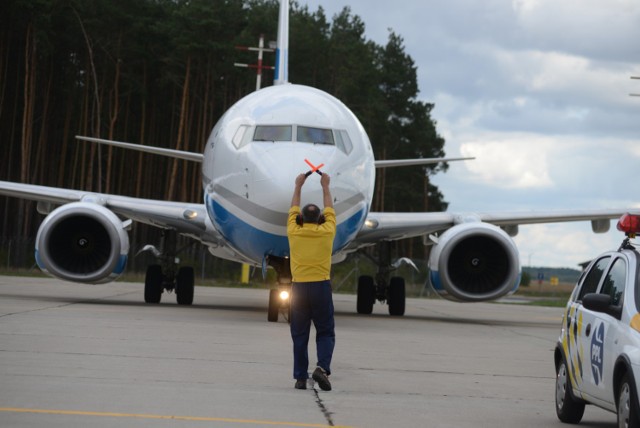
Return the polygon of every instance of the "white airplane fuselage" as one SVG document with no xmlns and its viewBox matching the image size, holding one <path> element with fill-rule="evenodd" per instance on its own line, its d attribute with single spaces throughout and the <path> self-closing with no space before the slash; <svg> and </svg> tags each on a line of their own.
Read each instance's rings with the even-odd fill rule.
<svg viewBox="0 0 640 428">
<path fill-rule="evenodd" d="M 230 247 L 244 259 L 257 265 L 263 262 L 266 256 L 289 257 L 286 223 L 296 176 L 311 169 L 305 160 L 316 166 L 324 164 L 320 169 L 331 176 L 331 190 L 337 217 L 337 232 L 333 248 L 334 256 L 353 239 L 362 226 L 370 209 L 375 179 L 374 156 L 368 136 L 355 115 L 338 99 L 320 90 L 302 85 L 284 84 L 264 88 L 241 99 L 222 116 L 213 129 L 205 149 L 202 174 L 205 205 L 212 224 L 227 241 Z M 301 204 L 314 203 L 322 208 L 323 199 L 319 176 L 315 173 L 308 177 L 302 190 Z"/>
</svg>

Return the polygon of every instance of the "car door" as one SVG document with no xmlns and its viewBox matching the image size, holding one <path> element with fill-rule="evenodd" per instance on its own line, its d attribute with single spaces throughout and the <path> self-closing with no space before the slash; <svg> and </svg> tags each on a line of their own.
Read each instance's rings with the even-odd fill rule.
<svg viewBox="0 0 640 428">
<path fill-rule="evenodd" d="M 601 294 L 609 296 L 611 306 L 616 309 L 607 313 L 589 310 L 583 307 L 579 310 L 583 311 L 583 328 L 578 339 L 586 352 L 586 359 L 590 368 L 585 368 L 585 375 L 582 391 L 595 399 L 614 406 L 613 381 L 613 370 L 615 361 L 620 352 L 618 344 L 622 333 L 620 323 L 624 293 L 627 277 L 627 264 L 625 258 L 618 254 L 612 256 L 600 283 L 597 292 Z"/>
<path fill-rule="evenodd" d="M 590 365 L 587 359 L 589 355 L 589 350 L 585 347 L 584 332 L 585 328 L 584 311 L 581 303 L 583 298 L 586 294 L 593 293 L 597 291 L 611 260 L 611 255 L 604 255 L 590 265 L 587 272 L 583 274 L 570 304 L 568 305 L 565 317 L 565 325 L 563 341 L 563 346 L 565 353 L 574 391 L 580 397 L 584 391 L 585 377 L 589 377 Z M 592 322 L 591 314 L 588 314 L 589 318 L 588 322 Z"/>
</svg>

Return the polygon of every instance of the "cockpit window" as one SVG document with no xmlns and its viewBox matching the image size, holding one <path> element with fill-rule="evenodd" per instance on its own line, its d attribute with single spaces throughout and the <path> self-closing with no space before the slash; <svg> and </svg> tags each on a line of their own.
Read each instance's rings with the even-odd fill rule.
<svg viewBox="0 0 640 428">
<path fill-rule="evenodd" d="M 279 141 L 291 141 L 292 137 L 292 125 L 263 125 L 261 126 L 256 126 L 253 141 L 268 141 L 272 142 Z"/>
<path fill-rule="evenodd" d="M 335 144 L 332 131 L 329 129 L 317 128 L 302 126 L 297 126 L 297 142 L 305 142 L 317 144 L 324 144 L 333 145 Z"/>
<path fill-rule="evenodd" d="M 335 130 L 336 143 L 337 147 L 348 155 L 353 150 L 353 145 L 351 141 L 347 132 L 343 130 Z"/>
<path fill-rule="evenodd" d="M 340 150 L 346 154 L 350 154 L 353 149 L 353 144 L 346 130 L 338 130 L 297 125 L 257 125 L 253 133 L 253 137 L 249 136 L 250 132 L 246 132 L 247 128 L 242 125 L 234 137 L 233 142 L 236 147 L 240 147 L 250 140 L 257 142 L 289 142 L 293 141 L 303 143 L 319 144 L 336 146 Z"/>
<path fill-rule="evenodd" d="M 240 148 L 245 142 L 245 135 L 246 131 L 249 127 L 246 125 L 241 125 L 236 132 L 232 140 L 232 142 L 236 148 Z"/>
</svg>

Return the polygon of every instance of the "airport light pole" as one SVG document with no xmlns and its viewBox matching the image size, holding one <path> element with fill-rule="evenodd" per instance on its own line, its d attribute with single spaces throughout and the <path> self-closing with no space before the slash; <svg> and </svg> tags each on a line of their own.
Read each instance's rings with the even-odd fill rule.
<svg viewBox="0 0 640 428">
<path fill-rule="evenodd" d="M 271 66 L 267 66 L 263 64 L 263 52 L 275 52 L 275 49 L 269 48 L 264 48 L 264 36 L 265 35 L 261 34 L 259 40 L 259 46 L 257 47 L 236 46 L 236 49 L 242 50 L 253 51 L 258 51 L 258 61 L 256 64 L 234 63 L 234 66 L 240 67 L 253 68 L 257 69 L 256 86 L 256 92 L 261 88 L 262 74 L 262 69 L 268 69 L 272 70 L 276 67 Z"/>
</svg>

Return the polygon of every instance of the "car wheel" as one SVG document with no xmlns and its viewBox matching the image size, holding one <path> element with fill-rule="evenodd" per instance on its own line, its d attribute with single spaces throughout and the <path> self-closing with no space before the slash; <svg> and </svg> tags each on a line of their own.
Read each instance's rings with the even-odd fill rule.
<svg viewBox="0 0 640 428">
<path fill-rule="evenodd" d="M 556 376 L 556 391 L 555 396 L 556 412 L 558 417 L 562 422 L 569 423 L 578 423 L 582 418 L 585 408 L 584 402 L 575 400 L 573 396 L 571 383 L 566 363 L 563 357 L 558 366 Z"/>
<path fill-rule="evenodd" d="M 638 400 L 631 374 L 627 373 L 624 376 L 621 382 L 618 393 L 617 413 L 618 419 L 618 427 L 627 428 L 635 428 L 640 427 L 640 421 L 638 415 Z"/>
</svg>

